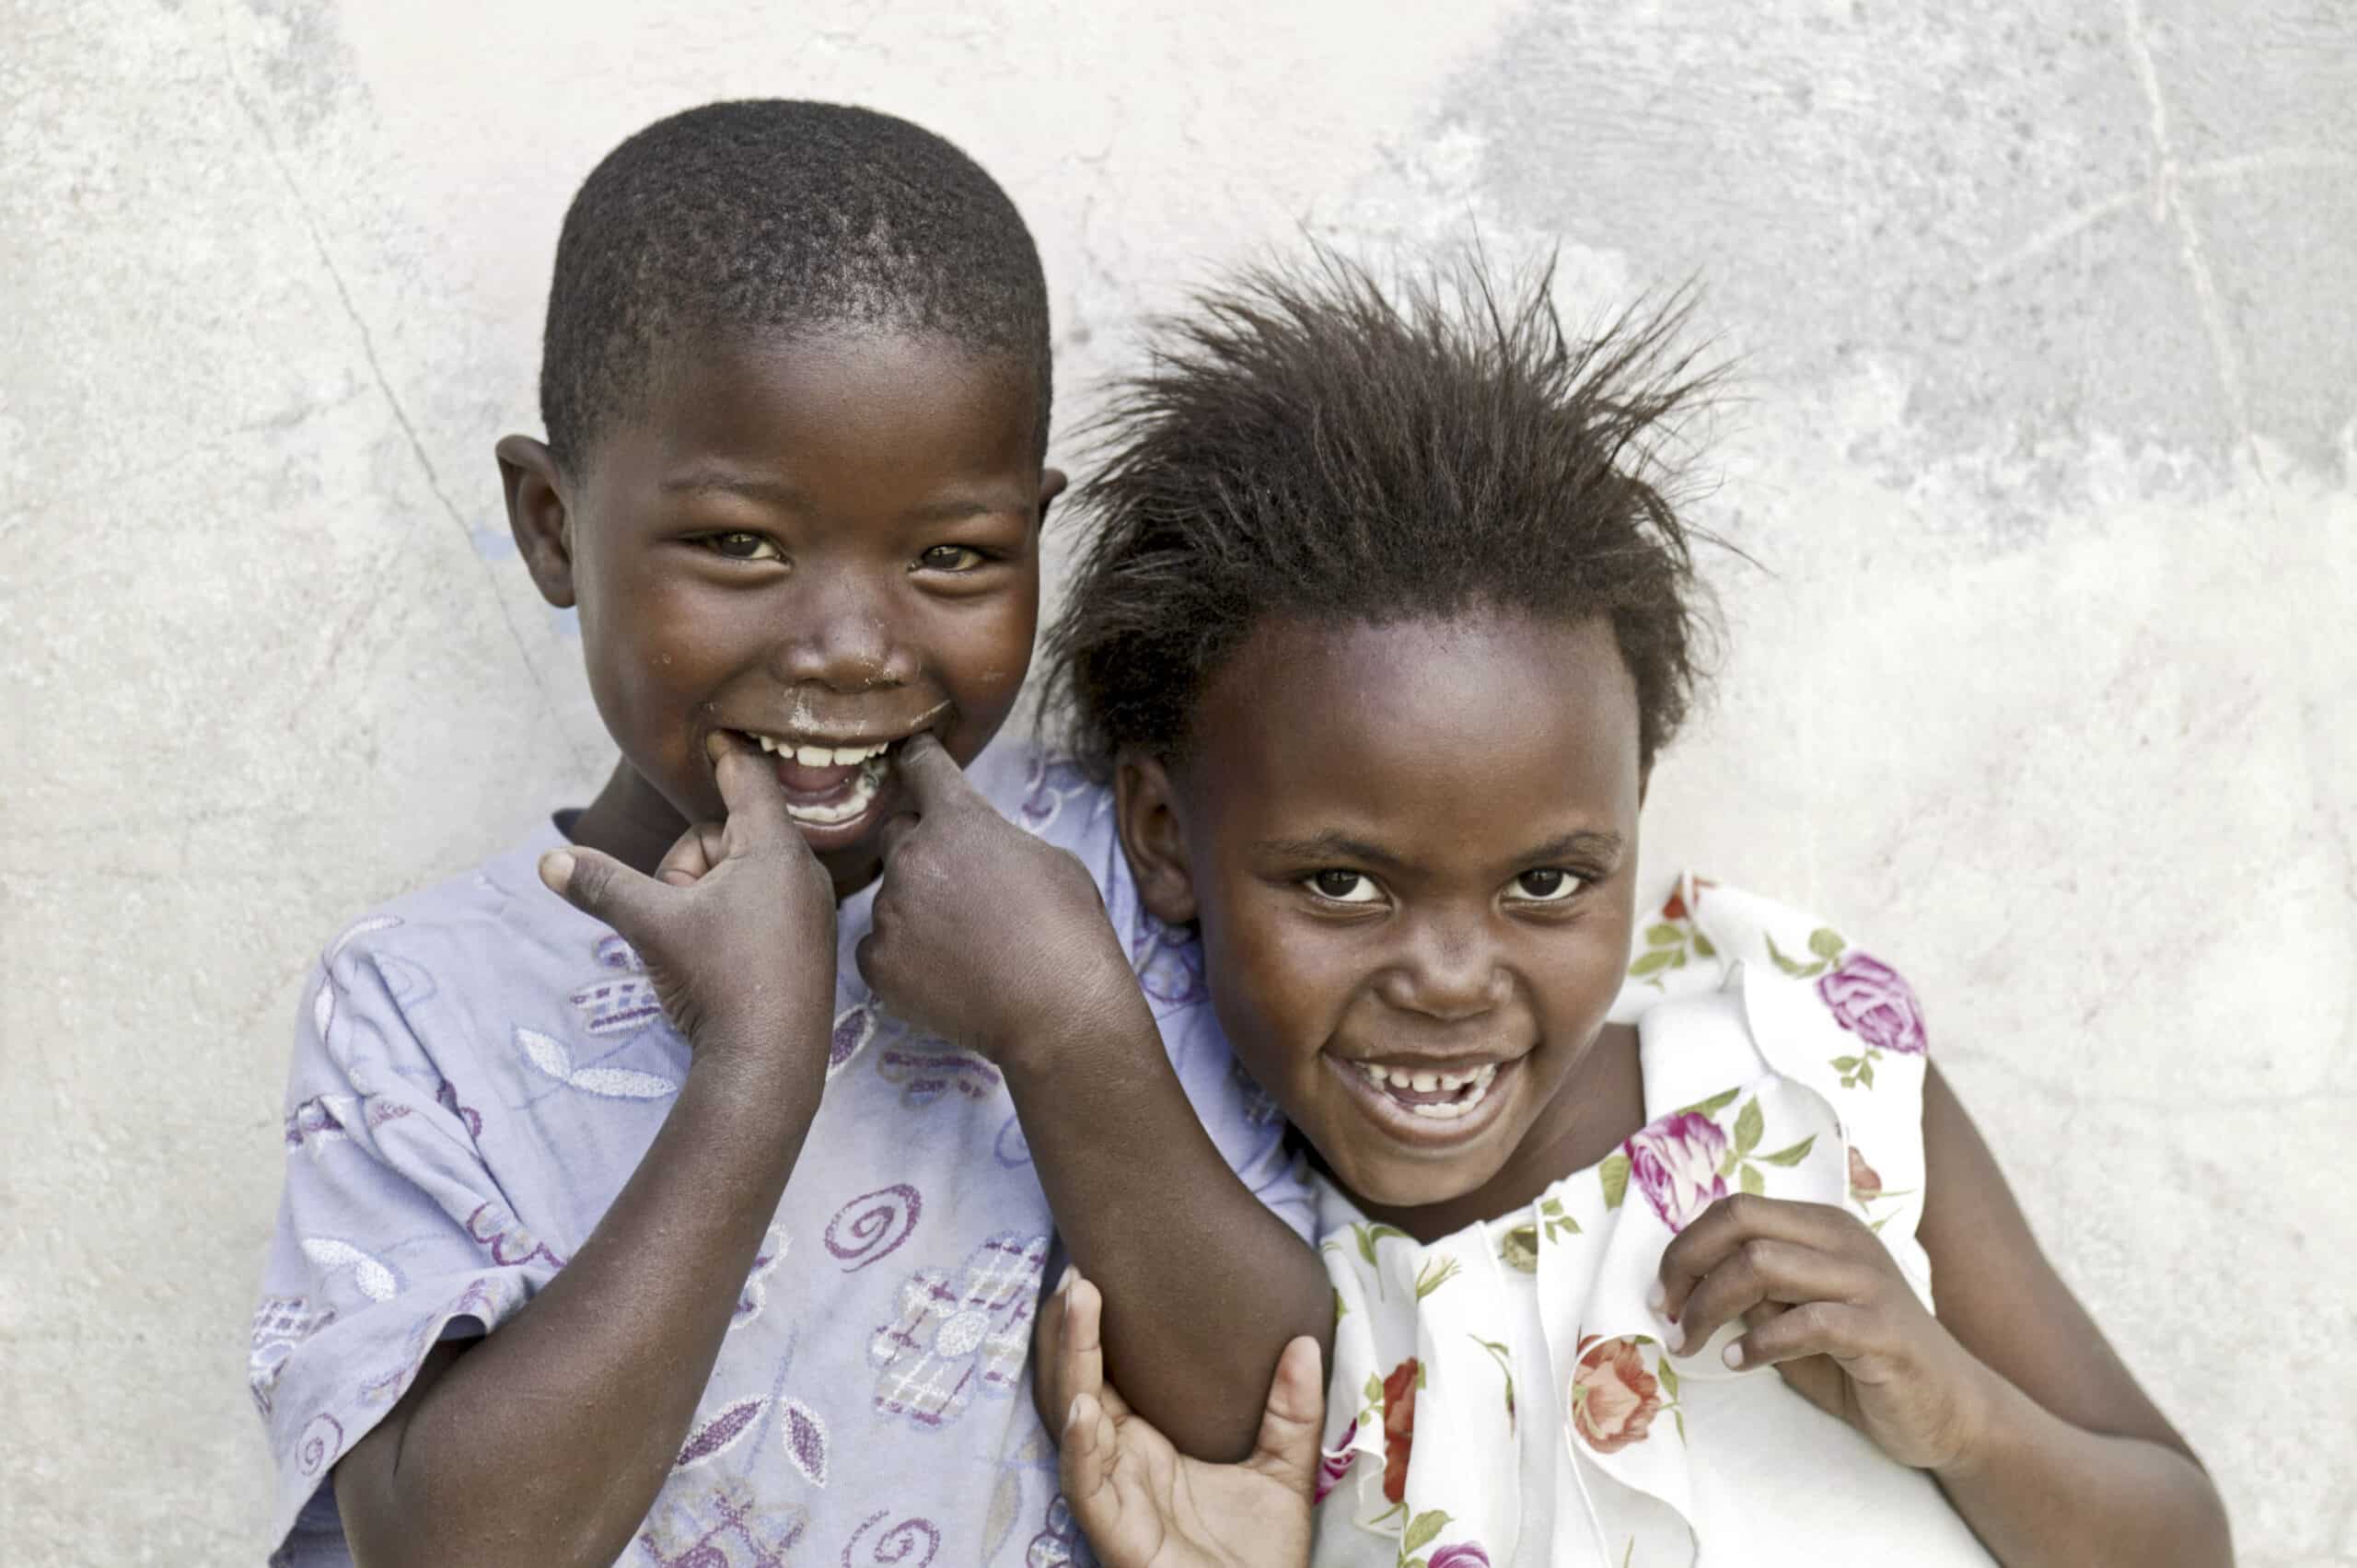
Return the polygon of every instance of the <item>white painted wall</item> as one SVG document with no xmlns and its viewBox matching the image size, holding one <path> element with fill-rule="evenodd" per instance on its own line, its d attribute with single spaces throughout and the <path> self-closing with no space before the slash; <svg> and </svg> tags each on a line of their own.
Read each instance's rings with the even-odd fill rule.
<svg viewBox="0 0 2357 1568">
<path fill-rule="evenodd" d="M 1693 273 L 1709 288 L 1700 320 L 1746 367 L 1700 514 L 1760 560 L 1718 570 L 1734 634 L 1717 704 L 1657 776 L 1648 854 L 1817 906 L 1912 975 L 1943 1055 L 2064 1271 L 2222 1480 L 2253 1568 L 2357 1562 L 2351 1056 L 2357 1035 L 2357 10 L 2307 0 L 1991 0 L 1979 6 L 1647 0 L 728 6 L 291 0 L 0 0 L 0 1534 L 10 1563 L 253 1562 L 264 1459 L 241 1381 L 247 1314 L 277 1182 L 280 1081 L 306 958 L 353 912 L 477 859 L 597 776 L 608 758 L 570 640 L 506 550 L 490 443 L 532 423 L 539 312 L 562 205 L 600 152 L 658 113 L 714 96 L 849 99 L 912 115 L 975 152 L 1028 213 L 1047 257 L 1065 388 L 1116 365 L 1135 319 L 1219 263 L 1316 230 L 1374 245 L 1484 233 L 1503 250 L 1561 240 L 1569 297 L 1585 309 Z"/>
</svg>

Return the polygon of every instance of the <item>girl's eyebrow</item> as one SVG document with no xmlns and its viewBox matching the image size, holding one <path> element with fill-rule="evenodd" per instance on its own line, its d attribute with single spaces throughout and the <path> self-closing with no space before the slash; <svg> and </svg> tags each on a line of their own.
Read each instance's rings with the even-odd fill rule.
<svg viewBox="0 0 2357 1568">
<path fill-rule="evenodd" d="M 1624 846 L 1624 839 L 1617 831 L 1577 830 L 1563 834 L 1526 850 L 1518 858 L 1525 863 L 1543 862 L 1569 857 L 1586 858 L 1599 863 L 1617 865 Z"/>
<path fill-rule="evenodd" d="M 1392 870 L 1402 869 L 1408 863 L 1378 846 L 1331 829 L 1307 838 L 1258 841 L 1255 851 L 1267 858 L 1304 862 L 1329 859 L 1350 860 Z M 1603 865 L 1617 866 L 1626 842 L 1620 832 L 1575 830 L 1531 846 L 1513 857 L 1513 865 L 1527 865 L 1570 858 L 1585 859 Z"/>
</svg>

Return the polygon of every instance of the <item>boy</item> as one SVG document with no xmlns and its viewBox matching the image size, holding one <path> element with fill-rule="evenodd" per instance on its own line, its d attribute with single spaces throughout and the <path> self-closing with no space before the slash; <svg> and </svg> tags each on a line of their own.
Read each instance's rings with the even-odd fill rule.
<svg viewBox="0 0 2357 1568">
<path fill-rule="evenodd" d="M 1329 1312 L 1321 1270 L 1255 1191 L 1307 1223 L 1268 1121 L 1249 1115 L 1197 988 L 1162 985 L 1151 1009 L 1131 970 L 1169 947 L 1128 885 L 1102 803 L 1064 772 L 989 742 L 1020 691 L 1035 629 L 1039 526 L 1063 477 L 1042 467 L 1050 392 L 1045 290 L 1028 235 L 1003 192 L 948 143 L 893 118 L 830 105 L 715 104 L 656 123 L 608 156 L 574 201 L 560 241 L 543 358 L 545 444 L 512 436 L 497 448 L 517 541 L 545 598 L 577 609 L 593 694 L 622 758 L 601 794 L 472 876 L 388 905 L 332 945 L 306 1013 L 289 1093 L 287 1186 L 252 1349 L 252 1382 L 280 1463 L 281 1562 L 605 1563 L 767 1563 L 806 1558 L 985 1563 L 1069 1545 L 1047 1440 L 1018 1385 L 1051 1228 L 1114 1303 L 1123 1386 L 1186 1446 L 1228 1458 L 1244 1447 L 1280 1346 Z M 1134 1237 L 1120 1222 L 1151 1199 L 1160 1223 Z"/>
</svg>

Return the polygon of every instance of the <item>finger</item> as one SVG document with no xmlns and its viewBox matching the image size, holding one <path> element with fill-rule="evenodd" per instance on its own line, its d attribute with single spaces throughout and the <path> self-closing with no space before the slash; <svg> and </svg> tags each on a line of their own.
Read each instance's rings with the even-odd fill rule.
<svg viewBox="0 0 2357 1568">
<path fill-rule="evenodd" d="M 1109 1482 L 1118 1446 L 1114 1423 L 1101 1403 L 1094 1397 L 1083 1393 L 1070 1402 L 1060 1440 L 1060 1480 L 1065 1500 L 1086 1536 L 1098 1542 L 1110 1539 L 1120 1515 L 1118 1492 Z"/>
<path fill-rule="evenodd" d="M 612 927 L 635 947 L 655 935 L 668 889 L 602 853 L 575 845 L 544 854 L 538 867 L 544 884 L 585 913 Z"/>
<path fill-rule="evenodd" d="M 725 829 L 718 823 L 691 824 L 673 844 L 654 873 L 656 880 L 674 887 L 691 886 L 711 871 L 725 854 Z"/>
<path fill-rule="evenodd" d="M 885 821 L 878 830 L 881 856 L 888 867 L 898 846 L 919 824 L 920 819 L 914 814 L 903 812 L 896 814 Z"/>
<path fill-rule="evenodd" d="M 930 733 L 920 733 L 902 744 L 894 763 L 922 814 L 931 814 L 954 805 L 979 797 L 976 790 L 937 738 Z"/>
<path fill-rule="evenodd" d="M 1062 1293 L 1063 1318 L 1059 1381 L 1071 1397 L 1086 1397 L 1104 1405 L 1109 1393 L 1104 1385 L 1101 1337 L 1101 1296 L 1096 1286 L 1075 1272 Z"/>
<path fill-rule="evenodd" d="M 1842 1363 L 1846 1371 L 1869 1382 L 1881 1380 L 1868 1363 L 1885 1348 L 1876 1330 L 1876 1315 L 1868 1309 L 1844 1302 L 1819 1300 L 1800 1305 L 1753 1329 L 1729 1345 L 1724 1356 L 1729 1366 L 1743 1367 L 1777 1365 L 1823 1355 Z"/>
<path fill-rule="evenodd" d="M 1757 1236 L 1744 1241 L 1695 1285 L 1667 1336 L 1671 1349 L 1688 1354 L 1706 1342 L 1722 1325 L 1764 1304 L 1795 1305 L 1824 1300 L 1854 1301 L 1871 1284 L 1871 1276 L 1848 1259 L 1810 1246 Z"/>
<path fill-rule="evenodd" d="M 1245 1462 L 1245 1467 L 1277 1481 L 1306 1497 L 1310 1493 L 1319 1464 L 1324 1410 L 1321 1359 L 1317 1340 L 1303 1335 L 1289 1342 L 1282 1354 L 1271 1383 L 1254 1450 Z"/>
<path fill-rule="evenodd" d="M 1067 1265 L 1055 1289 L 1044 1297 L 1038 1311 L 1033 1338 L 1034 1377 L 1040 1389 L 1039 1401 L 1043 1413 L 1065 1410 L 1080 1390 L 1067 1386 L 1062 1363 L 1067 1290 L 1075 1272 Z"/>
<path fill-rule="evenodd" d="M 758 753 L 728 731 L 714 730 L 707 738 L 707 753 L 714 764 L 715 781 L 726 810 L 728 842 L 748 847 L 800 840 L 787 813 L 773 767 L 764 763 Z"/>
<path fill-rule="evenodd" d="M 1832 1251 L 1848 1249 L 1842 1225 L 1864 1231 L 1844 1211 L 1827 1205 L 1739 1194 L 1717 1200 L 1673 1239 L 1664 1252 L 1658 1273 L 1661 1298 L 1656 1307 L 1672 1322 L 1682 1320 L 1687 1298 L 1696 1285 L 1745 1243 L 1755 1238 L 1783 1240 Z"/>
</svg>

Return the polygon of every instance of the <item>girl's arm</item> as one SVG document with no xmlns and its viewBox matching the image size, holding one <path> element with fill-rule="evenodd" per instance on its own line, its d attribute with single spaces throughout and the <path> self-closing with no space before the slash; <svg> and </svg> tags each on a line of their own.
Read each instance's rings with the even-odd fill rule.
<svg viewBox="0 0 2357 1568">
<path fill-rule="evenodd" d="M 2075 1568 L 2109 1563 L 2211 1568 L 2232 1563 L 2226 1520 L 2217 1493 L 2189 1449 L 2147 1399 L 2040 1251 L 1993 1160 L 1964 1110 L 1933 1068 L 1923 1089 L 1927 1203 L 1916 1233 L 1933 1261 L 1939 1311 L 1927 1313 L 1878 1239 L 1843 1208 L 1749 1196 L 1719 1200 L 1669 1245 L 1662 1263 L 1663 1311 L 1673 1324 L 1672 1348 L 1701 1344 L 1718 1327 L 1741 1316 L 1749 1330 L 1727 1349 L 1731 1365 L 1771 1364 L 1806 1398 L 1861 1429 L 1896 1459 L 1931 1471 L 1964 1520 L 2006 1568 Z"/>
<path fill-rule="evenodd" d="M 1994 1159 L 1959 1101 L 1933 1068 L 1924 1082 L 1924 1124 L 1927 1191 L 1917 1237 L 1933 1259 L 1940 1322 L 1984 1370 L 1977 1440 L 1934 1474 L 1956 1507 L 1999 1560 L 2013 1568 L 2049 1563 L 2228 1564 L 2232 1552 L 2222 1501 L 2189 1447 L 2155 1408 L 2039 1249 Z"/>
<path fill-rule="evenodd" d="M 726 829 L 691 830 L 651 880 L 586 849 L 544 860 L 542 876 L 577 907 L 616 927 L 644 958 L 667 1014 L 691 1041 L 692 1063 L 670 1112 L 628 1183 L 578 1251 L 520 1313 L 472 1346 L 435 1346 L 398 1405 L 335 1466 L 335 1498 L 354 1559 L 365 1568 L 435 1564 L 606 1565 L 623 1554 L 675 1463 L 742 1288 L 820 1098 L 830 1023 L 835 958 L 832 888 L 759 766 L 731 745 L 719 755 L 718 782 L 733 814 Z"/>
<path fill-rule="evenodd" d="M 1005 820 L 928 736 L 909 741 L 897 763 L 923 814 L 887 824 L 885 874 L 857 958 L 871 985 L 897 1016 L 984 1054 L 1003 1070 L 1066 1253 L 1104 1292 L 1108 1374 L 1136 1409 L 1190 1457 L 1232 1462 L 1249 1452 L 1281 1352 L 1296 1336 L 1331 1339 L 1331 1290 L 1318 1255 L 1241 1183 L 1204 1130 L 1176 1075 L 1153 1016 L 1088 872 L 1076 858 Z"/>
</svg>

